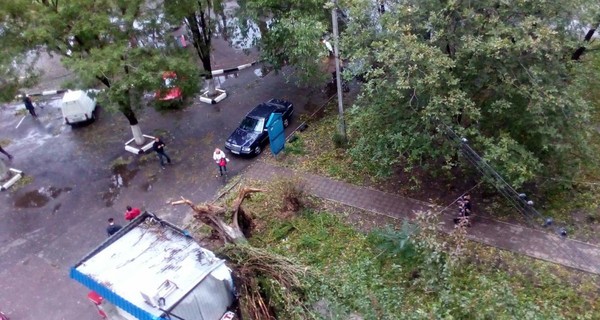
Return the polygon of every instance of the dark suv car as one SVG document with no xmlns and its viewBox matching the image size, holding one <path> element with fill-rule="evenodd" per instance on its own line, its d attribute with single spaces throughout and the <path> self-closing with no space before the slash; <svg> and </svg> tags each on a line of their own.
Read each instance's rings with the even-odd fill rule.
<svg viewBox="0 0 600 320">
<path fill-rule="evenodd" d="M 256 155 L 260 154 L 268 142 L 269 139 L 266 127 L 266 123 L 273 112 L 282 114 L 282 119 L 284 127 L 288 127 L 293 111 L 293 104 L 288 101 L 277 99 L 272 99 L 257 106 L 247 114 L 239 126 L 229 137 L 226 141 L 225 148 L 236 154 L 252 154 Z"/>
</svg>

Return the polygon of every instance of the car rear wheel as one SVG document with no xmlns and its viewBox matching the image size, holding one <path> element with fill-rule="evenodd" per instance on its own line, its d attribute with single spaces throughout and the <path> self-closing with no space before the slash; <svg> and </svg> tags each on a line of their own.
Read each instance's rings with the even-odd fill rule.
<svg viewBox="0 0 600 320">
<path fill-rule="evenodd" d="M 283 122 L 284 129 L 285 127 L 286 129 L 289 125 L 289 119 L 285 119 Z"/>
<path fill-rule="evenodd" d="M 262 151 L 261 147 L 260 146 L 256 146 L 254 150 L 254 153 L 255 155 L 259 155 Z"/>
</svg>

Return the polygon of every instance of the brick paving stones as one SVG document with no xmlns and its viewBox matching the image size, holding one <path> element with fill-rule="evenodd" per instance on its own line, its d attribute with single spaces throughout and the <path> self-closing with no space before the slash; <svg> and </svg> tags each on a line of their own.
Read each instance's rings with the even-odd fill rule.
<svg viewBox="0 0 600 320">
<path fill-rule="evenodd" d="M 567 238 L 563 238 L 547 231 L 499 221 L 483 217 L 477 217 L 476 221 L 468 230 L 468 239 L 481 243 L 583 271 L 600 275 L 600 246 Z M 361 187 L 316 175 L 303 173 L 302 176 L 306 181 L 307 190 L 315 196 L 397 219 L 412 219 L 416 211 L 432 210 L 437 213 L 443 209 L 432 204 L 409 198 L 376 190 Z M 247 169 L 244 176 L 258 180 L 269 180 L 275 177 L 284 177 L 294 174 L 301 175 L 289 169 L 268 164 L 262 161 L 258 161 Z M 448 233 L 454 229 L 453 216 L 451 212 L 440 213 L 441 231 Z"/>
</svg>

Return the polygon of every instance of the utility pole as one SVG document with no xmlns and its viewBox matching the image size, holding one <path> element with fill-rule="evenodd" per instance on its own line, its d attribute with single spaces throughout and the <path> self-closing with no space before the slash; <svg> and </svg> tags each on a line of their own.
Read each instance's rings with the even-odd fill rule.
<svg viewBox="0 0 600 320">
<path fill-rule="evenodd" d="M 340 64 L 339 45 L 339 33 L 338 29 L 337 8 L 337 0 L 332 0 L 333 7 L 332 8 L 332 19 L 334 42 L 334 54 L 336 74 L 337 96 L 338 100 L 339 134 L 343 137 L 344 141 L 347 140 L 345 123 L 344 118 L 344 113 L 342 97 L 342 88 Z"/>
</svg>

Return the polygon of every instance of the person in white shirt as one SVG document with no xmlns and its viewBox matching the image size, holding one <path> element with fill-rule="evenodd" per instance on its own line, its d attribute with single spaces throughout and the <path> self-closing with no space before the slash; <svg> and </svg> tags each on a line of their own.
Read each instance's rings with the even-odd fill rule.
<svg viewBox="0 0 600 320">
<path fill-rule="evenodd" d="M 226 167 L 228 160 L 225 155 L 225 154 L 221 149 L 217 148 L 216 148 L 213 154 L 213 159 L 216 163 L 218 165 L 220 176 L 223 176 L 223 173 L 227 174 L 227 167 Z M 218 174 L 217 177 L 219 176 Z"/>
</svg>

